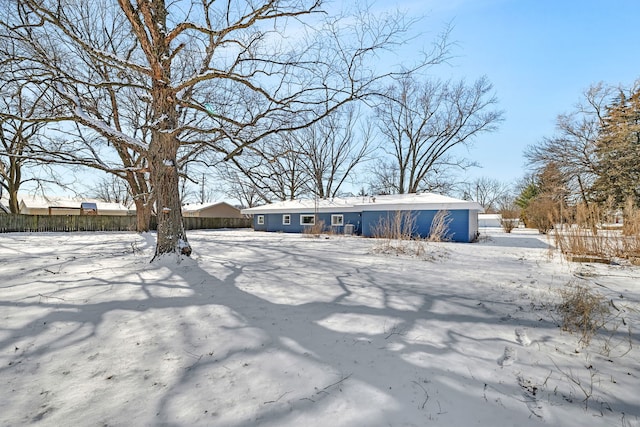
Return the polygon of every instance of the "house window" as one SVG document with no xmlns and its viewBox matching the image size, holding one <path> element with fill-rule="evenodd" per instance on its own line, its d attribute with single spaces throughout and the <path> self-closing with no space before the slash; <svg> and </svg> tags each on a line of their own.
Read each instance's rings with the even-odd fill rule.
<svg viewBox="0 0 640 427">
<path fill-rule="evenodd" d="M 301 215 L 300 218 L 300 224 L 303 225 L 315 225 L 315 215 Z"/>
<path fill-rule="evenodd" d="M 288 214 L 286 214 L 282 216 L 282 224 L 285 225 L 290 225 L 291 223 L 291 216 Z"/>
<path fill-rule="evenodd" d="M 331 215 L 331 225 L 334 226 L 343 226 L 344 224 L 344 216 L 341 214 L 333 214 L 335 215 Z"/>
<path fill-rule="evenodd" d="M 264 225 L 264 215 L 258 215 L 257 218 L 257 224 L 260 225 Z"/>
</svg>

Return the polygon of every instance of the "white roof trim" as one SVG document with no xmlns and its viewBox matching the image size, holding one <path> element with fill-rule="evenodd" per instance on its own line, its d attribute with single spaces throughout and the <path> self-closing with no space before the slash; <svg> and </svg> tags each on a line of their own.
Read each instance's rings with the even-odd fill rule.
<svg viewBox="0 0 640 427">
<path fill-rule="evenodd" d="M 128 211 L 131 210 L 121 203 L 105 202 L 95 199 L 88 198 L 78 199 L 73 199 L 58 197 L 44 197 L 29 195 L 25 196 L 19 195 L 20 204 L 28 209 L 66 208 L 75 209 L 75 208 L 80 209 L 82 203 L 96 203 L 98 211 Z"/>
<path fill-rule="evenodd" d="M 340 213 L 370 211 L 425 210 L 471 210 L 483 212 L 482 206 L 475 202 L 467 201 L 433 193 L 412 194 L 399 195 L 322 199 L 316 200 L 310 199 L 290 200 L 242 210 L 242 214 L 293 213 Z"/>
</svg>

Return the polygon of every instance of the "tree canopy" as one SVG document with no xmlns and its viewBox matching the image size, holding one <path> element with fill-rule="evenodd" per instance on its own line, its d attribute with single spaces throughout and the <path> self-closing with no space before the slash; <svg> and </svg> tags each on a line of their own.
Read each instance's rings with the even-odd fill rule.
<svg viewBox="0 0 640 427">
<path fill-rule="evenodd" d="M 412 67 L 395 70 L 376 70 L 377 53 L 400 46 L 414 21 L 399 13 L 375 14 L 359 9 L 351 17 L 327 13 L 321 0 L 244 0 L 229 2 L 177 2 L 130 0 L 2 0 L 7 12 L 0 17 L 0 56 L 18 72 L 9 79 L 29 84 L 48 101 L 40 116 L 31 120 L 45 122 L 60 135 L 41 151 L 55 161 L 86 165 L 114 173 L 127 180 L 134 198 L 146 209 L 155 204 L 158 221 L 156 255 L 191 252 L 182 221 L 178 180 L 184 163 L 206 151 L 217 152 L 222 160 L 230 160 L 252 146 L 277 134 L 307 128 L 344 106 L 374 94 L 386 78 L 441 61 L 449 49 L 446 37 L 436 39 L 432 50 L 419 53 Z"/>
</svg>

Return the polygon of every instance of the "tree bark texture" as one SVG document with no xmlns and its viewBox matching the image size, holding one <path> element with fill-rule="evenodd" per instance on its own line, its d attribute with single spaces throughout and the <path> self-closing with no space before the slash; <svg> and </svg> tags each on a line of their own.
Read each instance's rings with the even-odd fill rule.
<svg viewBox="0 0 640 427">
<path fill-rule="evenodd" d="M 188 243 L 182 220 L 178 173 L 176 162 L 177 153 L 179 142 L 169 134 L 156 132 L 150 145 L 149 152 L 149 160 L 151 172 L 151 178 L 154 190 L 157 209 L 157 240 L 155 257 L 170 253 L 177 253 L 190 255 L 191 249 Z"/>
</svg>

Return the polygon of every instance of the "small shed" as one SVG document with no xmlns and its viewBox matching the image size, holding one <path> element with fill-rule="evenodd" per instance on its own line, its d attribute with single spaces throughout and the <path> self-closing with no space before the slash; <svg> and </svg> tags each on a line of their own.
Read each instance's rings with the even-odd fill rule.
<svg viewBox="0 0 640 427">
<path fill-rule="evenodd" d="M 83 215 L 96 215 L 98 214 L 98 210 L 97 205 L 95 202 L 82 202 L 80 205 L 80 214 Z"/>
<path fill-rule="evenodd" d="M 389 218 L 397 212 L 409 214 L 414 220 L 413 234 L 417 237 L 428 237 L 433 220 L 438 212 L 446 211 L 449 222 L 447 235 L 450 240 L 460 242 L 470 242 L 475 240 L 478 234 L 478 213 L 484 210 L 477 202 L 471 202 L 433 193 L 422 193 L 420 194 L 411 194 L 322 199 L 303 199 L 280 202 L 242 210 L 242 214 L 253 215 L 254 229 L 258 231 L 290 232 L 299 233 L 313 226 L 317 227 L 321 224 L 324 229 L 338 233 L 355 234 L 372 237 L 376 234 L 376 228 L 381 222 Z"/>
<path fill-rule="evenodd" d="M 183 217 L 222 218 L 244 218 L 239 209 L 225 202 L 216 202 L 214 203 L 208 203 L 202 204 L 198 203 L 192 204 L 186 204 L 182 206 Z"/>
</svg>

